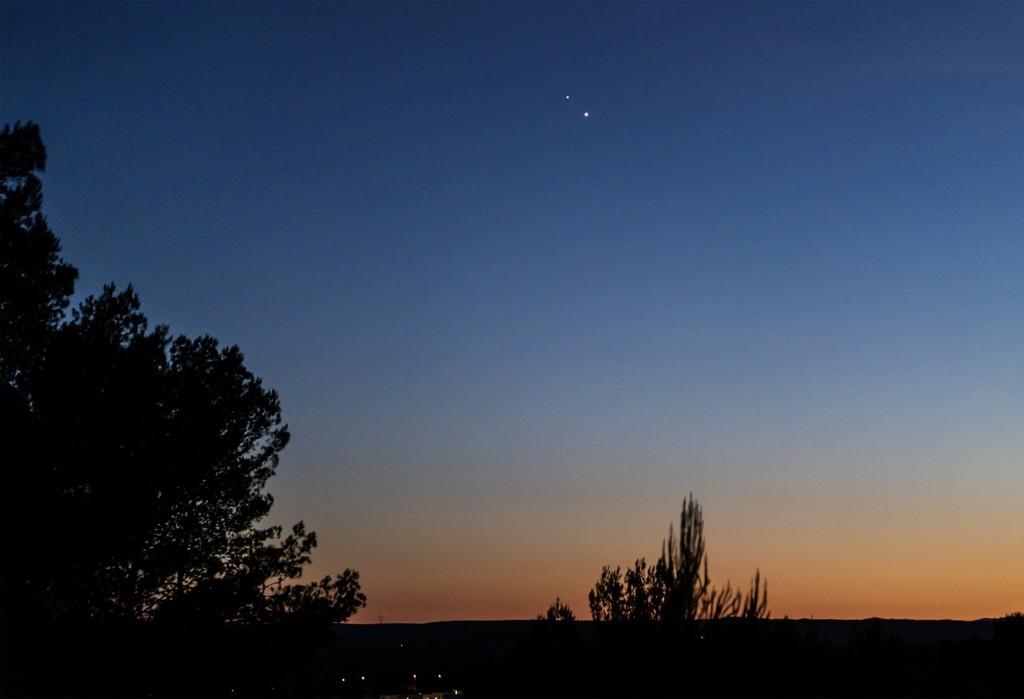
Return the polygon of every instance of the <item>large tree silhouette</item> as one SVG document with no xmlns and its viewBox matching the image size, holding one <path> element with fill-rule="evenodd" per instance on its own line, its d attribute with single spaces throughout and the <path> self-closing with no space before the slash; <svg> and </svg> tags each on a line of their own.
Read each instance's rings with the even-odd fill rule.
<svg viewBox="0 0 1024 699">
<path fill-rule="evenodd" d="M 4 326 L 0 338 L 0 375 L 4 386 L 17 386 L 26 372 L 30 371 L 41 355 L 50 333 L 62 319 L 78 275 L 78 270 L 60 258 L 60 244 L 41 212 L 42 184 L 37 174 L 46 168 L 46 152 L 39 135 L 38 126 L 30 123 L 23 126 L 5 126 L 0 137 L 0 236 L 0 317 Z"/>
<path fill-rule="evenodd" d="M 317 538 L 299 522 L 286 534 L 276 526 L 259 526 L 274 501 L 264 489 L 289 438 L 277 395 L 247 369 L 238 347 L 221 347 L 213 337 L 172 337 L 165 325 L 151 328 L 132 287 L 119 291 L 111 284 L 64 316 L 78 271 L 59 257 L 60 245 L 41 213 L 42 196 L 38 173 L 45 168 L 45 151 L 36 126 L 30 123 L 2 131 L 2 265 L 0 315 L 2 326 L 2 484 L 2 586 L 5 627 L 9 621 L 146 620 L 223 622 L 304 619 L 319 624 L 343 621 L 366 603 L 354 570 L 307 585 L 293 583 L 309 560 Z"/>
</svg>

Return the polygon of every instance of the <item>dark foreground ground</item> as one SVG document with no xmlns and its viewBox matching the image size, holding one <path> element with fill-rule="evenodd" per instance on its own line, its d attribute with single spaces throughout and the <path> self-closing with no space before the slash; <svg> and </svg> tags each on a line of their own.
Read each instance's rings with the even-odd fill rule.
<svg viewBox="0 0 1024 699">
<path fill-rule="evenodd" d="M 319 663 L 335 693 L 351 696 L 460 690 L 470 696 L 804 696 L 808 697 L 907 696 L 1024 696 L 1024 626 L 1019 618 L 1007 620 L 952 621 L 864 620 L 782 620 L 749 624 L 712 624 L 692 629 L 690 637 L 650 625 L 514 621 L 340 626 L 335 633 L 336 643 L 320 652 Z"/>
<path fill-rule="evenodd" d="M 860 621 L 798 620 L 719 622 L 672 629 L 656 624 L 510 621 L 415 624 L 342 625 L 315 639 L 295 628 L 194 629 L 171 631 L 154 627 L 45 629 L 19 642 L 4 635 L 1 696 L 309 696 L 338 697 L 417 696 L 440 692 L 477 697 L 551 696 L 586 697 L 718 697 L 763 696 L 846 697 L 885 696 L 922 697 L 1024 697 L 1024 616 L 996 620 L 962 621 L 915 621 L 872 619 Z"/>
</svg>

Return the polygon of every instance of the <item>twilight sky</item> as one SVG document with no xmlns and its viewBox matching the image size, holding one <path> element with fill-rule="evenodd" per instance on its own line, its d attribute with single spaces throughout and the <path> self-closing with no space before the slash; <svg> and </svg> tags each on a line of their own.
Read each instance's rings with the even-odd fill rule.
<svg viewBox="0 0 1024 699">
<path fill-rule="evenodd" d="M 359 569 L 370 604 L 355 622 L 533 617 L 558 596 L 587 619 L 586 595 L 604 565 L 654 557 L 689 491 L 703 504 L 712 580 L 745 586 L 757 566 L 768 579 L 772 616 L 975 618 L 1024 609 L 1024 149 L 1024 3 L 902 3 L 58 3 L 5 1 L 0 8 L 0 116 L 40 124 L 49 155 L 44 208 L 70 262 L 80 267 L 79 297 L 111 281 L 134 284 L 151 321 L 241 346 L 253 371 L 279 392 L 293 438 L 273 481 L 275 522 L 305 521 L 321 539 L 309 575 Z"/>
</svg>

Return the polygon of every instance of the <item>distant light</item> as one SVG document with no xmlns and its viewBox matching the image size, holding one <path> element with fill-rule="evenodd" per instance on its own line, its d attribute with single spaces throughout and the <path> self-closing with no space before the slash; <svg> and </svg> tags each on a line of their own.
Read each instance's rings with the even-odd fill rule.
<svg viewBox="0 0 1024 699">
<path fill-rule="evenodd" d="M 365 681 L 365 676 L 362 676 L 360 677 L 361 681 Z"/>
<path fill-rule="evenodd" d="M 583 115 L 585 118 L 589 118 L 589 112 L 584 112 Z"/>
<path fill-rule="evenodd" d="M 571 96 L 567 95 L 565 97 L 566 100 L 569 100 Z"/>
</svg>

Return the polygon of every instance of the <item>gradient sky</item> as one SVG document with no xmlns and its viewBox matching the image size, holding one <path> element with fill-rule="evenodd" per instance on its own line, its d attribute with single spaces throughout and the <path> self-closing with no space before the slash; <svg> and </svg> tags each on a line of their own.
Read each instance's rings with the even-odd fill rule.
<svg viewBox="0 0 1024 699">
<path fill-rule="evenodd" d="M 134 284 L 151 321 L 241 346 L 253 371 L 279 392 L 293 439 L 271 484 L 275 522 L 303 520 L 320 535 L 311 576 L 357 568 L 370 602 L 356 622 L 533 617 L 559 596 L 587 618 L 586 595 L 603 567 L 653 557 L 691 490 L 703 506 L 712 579 L 745 586 L 757 567 L 768 579 L 772 616 L 978 618 L 1024 609 L 1024 160 L 1024 3 L 809 3 L 15 3 L 0 5 L 0 113 L 5 124 L 28 119 L 40 124 L 49 155 L 44 208 L 69 260 L 80 268 L 79 297 L 111 281 Z"/>
</svg>

